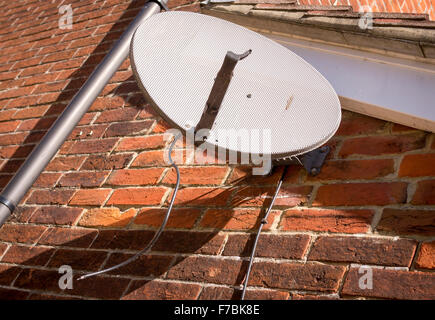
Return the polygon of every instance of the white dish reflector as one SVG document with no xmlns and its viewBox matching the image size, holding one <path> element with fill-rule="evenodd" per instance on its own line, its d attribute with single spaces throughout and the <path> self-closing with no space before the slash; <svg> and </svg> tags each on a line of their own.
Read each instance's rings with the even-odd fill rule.
<svg viewBox="0 0 435 320">
<path fill-rule="evenodd" d="M 151 16 L 137 30 L 133 38 L 131 48 L 131 60 L 133 70 L 140 86 L 149 101 L 165 120 L 179 129 L 188 130 L 199 122 L 217 74 L 228 50 L 240 55 L 250 49 L 252 53 L 236 65 L 232 78 L 212 128 L 207 142 L 221 148 L 249 154 L 270 154 L 273 159 L 302 154 L 318 147 L 332 137 L 339 125 L 341 118 L 340 102 L 334 90 L 328 81 L 308 63 L 290 50 L 263 36 L 240 26 L 214 17 L 188 12 L 166 12 Z M 219 132 L 225 130 L 244 130 L 250 133 L 257 131 L 260 135 L 255 135 L 256 143 L 245 144 L 235 139 L 219 139 Z M 268 144 L 263 142 L 263 132 L 270 131 L 270 145 L 265 149 L 261 149 Z"/>
</svg>

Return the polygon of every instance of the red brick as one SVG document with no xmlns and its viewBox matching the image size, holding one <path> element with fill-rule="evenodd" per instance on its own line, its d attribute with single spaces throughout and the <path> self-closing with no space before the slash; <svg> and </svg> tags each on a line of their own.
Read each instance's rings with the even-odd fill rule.
<svg viewBox="0 0 435 320">
<path fill-rule="evenodd" d="M 192 228 L 202 212 L 198 209 L 190 208 L 174 208 L 171 213 L 166 226 L 169 228 L 184 228 L 188 229 Z M 143 208 L 138 214 L 134 221 L 134 225 L 144 225 L 152 227 L 159 227 L 163 221 L 167 208 Z"/>
<path fill-rule="evenodd" d="M 256 256 L 261 257 L 288 259 L 302 259 L 308 247 L 310 236 L 306 235 L 280 235 L 262 234 L 258 242 L 256 250 Z M 226 256 L 249 256 L 251 252 L 254 240 L 254 235 L 240 234 L 233 235 L 229 235 L 224 250 L 222 254 Z"/>
<path fill-rule="evenodd" d="M 376 230 L 387 233 L 410 235 L 435 236 L 435 210 L 400 209 L 391 209 L 387 208 L 383 210 L 381 219 L 378 224 Z"/>
<path fill-rule="evenodd" d="M 26 146 L 10 146 L 0 147 L 0 157 L 9 159 L 12 158 L 24 158 L 28 156 L 33 149 L 35 145 L 30 145 Z"/>
<path fill-rule="evenodd" d="M 416 266 L 417 268 L 426 269 L 435 269 L 435 241 L 430 241 L 432 242 L 426 242 L 422 243 L 416 262 Z"/>
<path fill-rule="evenodd" d="M 127 123 L 129 124 L 123 123 L 125 122 L 119 123 L 111 124 L 108 128 L 104 135 L 106 137 L 121 136 L 125 136 L 141 134 L 145 134 L 152 125 L 154 121 L 148 120 L 145 121 L 131 122 Z"/>
<path fill-rule="evenodd" d="M 53 253 L 54 249 L 45 247 L 33 247 L 12 245 L 6 253 L 2 260 L 2 262 L 17 264 L 26 265 L 33 265 L 44 266 L 49 260 Z"/>
<path fill-rule="evenodd" d="M 181 178 L 179 183 L 183 184 L 206 185 L 221 184 L 226 175 L 228 171 L 228 167 L 214 167 L 209 166 L 205 167 L 185 167 L 179 168 Z M 163 180 L 163 183 L 174 184 L 176 183 L 176 177 L 175 170 L 171 168 L 171 171 L 167 174 Z"/>
<path fill-rule="evenodd" d="M 0 93 L 0 99 L 14 98 L 17 97 L 30 95 L 35 88 L 33 87 L 35 86 L 30 86 L 28 87 L 16 88 L 7 90 Z"/>
<path fill-rule="evenodd" d="M 0 300 L 24 300 L 29 296 L 29 292 L 12 289 L 0 288 Z"/>
<path fill-rule="evenodd" d="M 16 278 L 21 271 L 22 269 L 18 267 L 14 266 L 6 265 L 1 265 L 0 263 L 0 285 L 9 286 Z M 0 292 L 0 296 L 1 298 L 1 294 Z"/>
<path fill-rule="evenodd" d="M 200 300 L 240 300 L 241 296 L 241 290 L 237 290 L 226 287 L 208 286 L 203 289 L 201 293 Z M 252 289 L 247 289 L 245 297 L 246 300 L 286 300 L 289 298 L 290 294 L 287 292 L 276 290 Z"/>
<path fill-rule="evenodd" d="M 61 154 L 84 154 L 103 153 L 111 151 L 119 139 L 113 138 L 111 139 L 85 140 L 81 141 L 77 141 L 71 146 L 69 150 L 61 150 Z"/>
<path fill-rule="evenodd" d="M 205 214 L 200 223 L 200 227 L 205 228 L 209 228 L 231 230 L 238 230 L 257 229 L 259 226 L 264 214 L 263 210 L 255 209 L 208 209 Z M 270 228 L 276 216 L 280 214 L 280 211 L 271 211 L 267 223 L 262 227 L 266 230 Z"/>
<path fill-rule="evenodd" d="M 372 238 L 348 237 L 329 237 L 324 236 L 317 238 L 311 249 L 308 259 L 310 260 L 338 262 L 350 262 L 362 264 L 371 264 L 393 266 L 402 266 L 409 267 L 412 261 L 417 244 L 415 241 L 402 239 L 398 240 L 392 240 Z"/>
<path fill-rule="evenodd" d="M 58 183 L 58 186 L 63 187 L 97 187 L 101 186 L 108 174 L 108 172 L 70 172 L 72 173 L 67 173 L 63 175 L 63 176 Z"/>
<path fill-rule="evenodd" d="M 182 258 L 168 271 L 167 276 L 168 279 L 184 280 L 189 281 L 213 283 L 219 284 L 238 285 L 242 282 L 245 271 L 240 260 L 226 259 L 210 257 L 197 256 L 189 256 L 191 257 Z"/>
<path fill-rule="evenodd" d="M 417 129 L 403 125 L 397 123 L 393 123 L 392 129 L 391 129 L 393 133 L 395 133 L 399 132 L 399 133 L 411 131 L 417 131 Z"/>
<path fill-rule="evenodd" d="M 4 121 L 12 119 L 15 119 L 14 114 L 15 114 L 20 111 L 14 110 L 1 110 L 0 113 L 0 121 Z"/>
<path fill-rule="evenodd" d="M 403 182 L 394 182 L 390 183 L 349 183 L 325 185 L 319 187 L 313 206 L 355 206 L 378 205 L 382 205 L 406 203 L 407 193 L 407 183 Z"/>
<path fill-rule="evenodd" d="M 274 194 L 276 187 L 258 187 L 249 186 L 238 188 L 231 202 L 233 206 L 268 206 Z M 312 186 L 284 186 L 281 189 L 274 204 L 276 206 L 294 206 L 301 205 L 307 202 L 312 189 Z"/>
<path fill-rule="evenodd" d="M 249 285 L 252 286 L 260 286 L 270 288 L 297 290 L 325 291 L 334 292 L 338 290 L 340 282 L 345 272 L 345 268 L 341 266 L 337 266 L 309 263 L 305 264 L 293 263 L 259 262 L 253 264 Z M 287 277 L 291 274 L 291 280 Z"/>
<path fill-rule="evenodd" d="M 4 254 L 8 247 L 8 245 L 3 243 L 0 243 L 0 257 Z"/>
<path fill-rule="evenodd" d="M 135 250 L 139 250 L 143 249 L 145 244 L 149 242 L 154 234 L 154 231 L 142 230 L 99 230 L 98 236 L 92 244 L 92 248 L 108 250 L 109 249 Z"/>
<path fill-rule="evenodd" d="M 374 179 L 386 176 L 394 172 L 394 159 L 378 159 L 376 160 L 347 160 L 327 161 L 321 169 L 321 173 L 316 176 L 309 176 L 309 180 L 342 180 L 365 179 Z"/>
<path fill-rule="evenodd" d="M 395 154 L 399 154 L 408 151 L 424 148 L 425 144 L 426 136 L 424 133 L 413 134 L 392 136 L 376 136 L 356 138 L 348 139 L 344 141 L 339 154 L 342 157 L 348 157 L 354 155 L 372 155 Z"/>
<path fill-rule="evenodd" d="M 424 180 L 426 181 L 422 181 L 418 182 L 416 191 L 415 192 L 411 202 L 412 204 L 423 205 L 434 205 L 435 203 L 435 180 Z"/>
<path fill-rule="evenodd" d="M 67 139 L 68 140 L 77 140 L 94 139 L 101 138 L 103 135 L 108 126 L 104 124 L 105 125 L 88 125 L 75 127 L 72 132 Z"/>
<path fill-rule="evenodd" d="M 60 173 L 42 173 L 33 184 L 33 187 L 45 188 L 49 188 L 54 187 L 54 186 L 62 174 Z"/>
<path fill-rule="evenodd" d="M 214 232 L 200 232 L 178 231 L 165 231 L 154 246 L 153 250 L 157 251 L 179 253 L 191 253 L 211 255 L 216 255 L 220 252 L 224 242 L 225 235 Z"/>
<path fill-rule="evenodd" d="M 353 233 L 364 233 L 368 231 L 375 211 L 369 210 L 354 210 L 332 209 L 327 210 L 313 209 L 302 209 L 300 210 L 289 210 L 285 212 L 280 223 L 280 228 L 285 231 L 313 231 L 318 232 Z"/>
<path fill-rule="evenodd" d="M 113 154 L 109 156 L 99 155 L 90 155 L 83 165 L 81 169 L 84 170 L 107 170 L 120 169 L 125 168 L 133 157 L 133 153 L 128 153 L 124 154 Z"/>
<path fill-rule="evenodd" d="M 431 176 L 435 176 L 435 153 L 428 154 L 417 154 L 405 155 L 401 163 L 399 171 L 399 176 L 401 177 L 410 176 L 408 177 Z"/>
<path fill-rule="evenodd" d="M 94 298 L 109 299 L 119 299 L 124 291 L 125 291 L 130 281 L 129 279 L 96 276 L 86 280 L 88 281 L 75 281 L 72 289 L 67 292 L 71 295 L 76 295 Z M 61 275 L 57 271 L 25 269 L 18 277 L 15 283 L 15 287 L 29 289 L 61 293 L 62 291 L 59 287 L 58 282 Z M 106 289 L 110 287 L 110 291 Z"/>
<path fill-rule="evenodd" d="M 137 259 L 133 261 L 129 264 L 125 266 L 108 273 L 118 275 L 131 275 L 141 277 L 159 277 L 167 271 L 168 271 L 171 264 L 174 259 L 174 256 L 152 255 L 140 255 Z M 108 268 L 116 265 L 125 261 L 134 255 L 129 254 L 117 253 L 112 253 L 103 268 Z"/>
<path fill-rule="evenodd" d="M 48 171 L 74 171 L 78 169 L 83 162 L 86 157 L 82 156 L 72 156 L 70 157 L 57 157 L 52 160 L 48 165 L 45 170 Z"/>
<path fill-rule="evenodd" d="M 73 195 L 75 191 L 73 190 L 34 190 L 33 192 L 26 202 L 28 204 L 39 204 L 62 205 L 67 204 Z"/>
<path fill-rule="evenodd" d="M 157 151 L 148 151 L 140 153 L 136 158 L 131 165 L 133 167 L 138 167 L 157 166 L 166 166 L 167 164 L 164 160 L 164 151 L 160 150 L 155 150 Z"/>
<path fill-rule="evenodd" d="M 9 121 L 7 122 L 1 122 L 0 125 L 0 133 L 4 133 L 11 132 L 15 131 L 21 122 L 19 121 Z"/>
<path fill-rule="evenodd" d="M 23 143 L 24 142 L 27 135 L 27 133 L 16 133 L 14 134 L 1 135 L 0 138 L 0 146 L 19 145 Z"/>
<path fill-rule="evenodd" d="M 387 122 L 382 120 L 378 119 L 355 113 L 344 113 L 340 126 L 336 134 L 338 136 L 354 135 L 367 134 L 375 133 L 384 131 L 387 127 Z"/>
<path fill-rule="evenodd" d="M 85 251 L 83 250 L 62 249 L 58 249 L 54 254 L 47 266 L 53 268 L 58 268 L 64 265 L 69 265 L 74 270 L 98 271 L 101 266 L 104 262 L 108 253 L 94 250 Z"/>
<path fill-rule="evenodd" d="M 110 109 L 116 109 L 120 108 L 124 106 L 124 100 L 123 98 L 118 96 L 113 96 L 115 97 L 101 97 L 97 98 L 89 110 L 92 111 L 104 111 Z"/>
<path fill-rule="evenodd" d="M 135 108 L 130 108 L 126 108 L 118 109 L 103 111 L 97 119 L 96 119 L 95 123 L 110 123 L 124 121 L 129 121 L 134 120 L 139 112 L 139 110 Z"/>
<path fill-rule="evenodd" d="M 114 208 L 98 208 L 87 210 L 80 220 L 79 225 L 83 226 L 94 227 L 98 226 L 115 227 L 115 226 L 120 227 L 128 225 L 131 220 L 136 214 L 136 209 L 131 209 L 124 211 L 126 212 L 121 212 L 118 208 L 112 207 Z"/>
<path fill-rule="evenodd" d="M 26 243 L 30 244 L 35 243 L 46 230 L 48 228 L 41 226 L 37 226 L 17 224 L 4 224 L 0 230 L 0 240 L 2 241 L 14 243 Z"/>
<path fill-rule="evenodd" d="M 93 206 L 91 205 L 99 206 L 103 204 L 104 203 L 111 192 L 111 189 L 96 189 L 88 190 L 82 189 L 84 190 L 79 190 L 77 191 L 69 202 L 70 205 L 86 205 Z"/>
<path fill-rule="evenodd" d="M 116 189 L 111 196 L 107 204 L 110 205 L 159 205 L 162 199 L 166 192 L 166 188 L 152 187 L 154 188 L 136 188 Z"/>
<path fill-rule="evenodd" d="M 37 223 L 57 225 L 73 225 L 81 214 L 84 209 L 78 208 L 70 208 L 64 207 L 51 206 L 47 207 L 38 207 L 34 214 L 30 217 L 29 222 L 32 223 Z"/>
<path fill-rule="evenodd" d="M 203 187 L 199 188 L 189 187 L 178 190 L 177 196 L 175 200 L 175 205 L 186 206 L 225 206 L 227 203 L 233 191 L 232 189 L 226 188 L 209 188 Z M 167 202 L 170 198 L 169 196 Z"/>
<path fill-rule="evenodd" d="M 28 108 L 18 110 L 12 117 L 14 119 L 20 119 L 37 118 L 43 116 L 48 109 L 49 107 L 45 105 L 41 106 L 36 106 Z"/>
<path fill-rule="evenodd" d="M 149 168 L 147 169 L 131 169 L 119 170 L 112 172 L 112 173 L 106 183 L 110 185 L 116 185 L 120 186 L 127 185 L 135 186 L 140 185 L 153 185 L 157 183 L 162 174 L 164 170 L 163 168 Z"/>
<path fill-rule="evenodd" d="M 116 150 L 120 151 L 139 150 L 152 149 L 161 148 L 165 146 L 165 142 L 163 139 L 163 135 L 155 135 L 157 136 L 135 137 L 131 137 L 123 138 L 117 147 Z"/>
<path fill-rule="evenodd" d="M 435 292 L 433 289 L 435 286 L 435 277 L 432 273 L 414 272 L 395 270 L 390 270 L 373 268 L 373 289 L 360 289 L 359 284 L 359 280 L 365 273 L 358 274 L 358 268 L 351 268 L 346 278 L 342 291 L 342 295 L 360 296 L 380 298 L 399 299 L 416 299 L 420 300 L 425 299 L 431 300 L 435 299 Z"/>
<path fill-rule="evenodd" d="M 157 280 L 150 281 L 134 280 L 129 289 L 122 299 L 125 300 L 196 300 L 201 290 L 201 285 L 193 284 L 166 282 Z"/>
<path fill-rule="evenodd" d="M 41 238 L 38 243 L 45 245 L 53 245 L 58 246 L 73 247 L 88 248 L 97 234 L 97 231 L 92 229 L 81 229 L 59 228 L 50 228 Z"/>
</svg>

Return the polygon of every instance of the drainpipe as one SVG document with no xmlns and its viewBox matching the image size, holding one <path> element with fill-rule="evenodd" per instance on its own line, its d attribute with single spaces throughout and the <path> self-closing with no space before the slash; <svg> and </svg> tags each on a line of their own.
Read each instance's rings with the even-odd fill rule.
<svg viewBox="0 0 435 320">
<path fill-rule="evenodd" d="M 15 175 L 3 190 L 0 196 L 0 227 L 4 223 L 44 169 L 57 152 L 77 124 L 90 107 L 114 74 L 125 60 L 129 53 L 131 40 L 134 33 L 138 26 L 145 20 L 152 15 L 160 12 L 161 8 L 167 9 L 166 4 L 168 0 L 152 0 L 144 5 L 144 7 L 113 47 L 104 59 L 93 72 L 85 83 L 73 98 L 72 100 L 37 146 L 31 153 Z"/>
</svg>

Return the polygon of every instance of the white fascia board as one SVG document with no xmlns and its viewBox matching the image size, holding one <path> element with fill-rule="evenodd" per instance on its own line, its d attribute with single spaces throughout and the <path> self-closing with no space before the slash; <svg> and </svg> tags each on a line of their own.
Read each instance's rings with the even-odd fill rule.
<svg viewBox="0 0 435 320">
<path fill-rule="evenodd" d="M 326 44 L 265 33 L 264 35 L 287 47 L 311 64 L 329 80 L 341 99 L 343 108 L 375 117 L 428 131 L 435 132 L 435 65 L 363 51 Z"/>
</svg>

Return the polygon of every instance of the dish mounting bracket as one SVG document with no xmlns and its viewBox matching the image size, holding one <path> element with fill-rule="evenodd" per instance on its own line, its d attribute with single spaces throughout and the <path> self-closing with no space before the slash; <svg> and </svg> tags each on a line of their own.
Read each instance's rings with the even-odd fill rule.
<svg viewBox="0 0 435 320">
<path fill-rule="evenodd" d="M 301 156 L 301 159 L 295 157 L 291 157 L 278 159 L 273 160 L 273 165 L 283 165 L 299 163 L 303 166 L 309 175 L 315 176 L 319 174 L 328 155 L 330 151 L 330 146 L 323 146 L 306 153 Z"/>
</svg>

